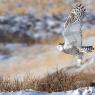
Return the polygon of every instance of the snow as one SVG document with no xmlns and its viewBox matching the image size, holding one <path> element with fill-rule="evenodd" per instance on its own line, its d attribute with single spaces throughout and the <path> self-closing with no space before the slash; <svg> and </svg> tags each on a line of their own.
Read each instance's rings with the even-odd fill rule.
<svg viewBox="0 0 95 95">
<path fill-rule="evenodd" d="M 9 58 L 10 56 L 11 58 L 11 52 L 16 51 L 18 49 L 22 48 L 27 47 L 27 44 L 22 43 L 24 44 L 20 43 L 13 43 L 15 44 L 11 43 L 5 43 L 7 44 L 0 43 L 0 49 L 4 49 L 10 52 L 7 54 L 0 54 L 0 60 L 5 60 Z"/>
<path fill-rule="evenodd" d="M 87 87 L 83 88 L 80 88 L 78 89 L 65 92 L 54 92 L 50 93 L 46 92 L 34 91 L 30 89 L 29 90 L 27 89 L 28 90 L 23 90 L 15 92 L 1 92 L 0 95 L 95 95 L 95 87 Z"/>
<path fill-rule="evenodd" d="M 95 42 L 95 36 L 91 36 L 93 37 L 90 37 L 84 40 L 83 45 L 86 46 L 91 46 L 92 44 L 92 47 Z"/>
</svg>

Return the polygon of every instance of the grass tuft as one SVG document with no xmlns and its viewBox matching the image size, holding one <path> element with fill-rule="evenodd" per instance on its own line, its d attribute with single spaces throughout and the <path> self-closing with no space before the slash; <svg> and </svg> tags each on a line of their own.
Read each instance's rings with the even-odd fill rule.
<svg viewBox="0 0 95 95">
<path fill-rule="evenodd" d="M 28 76 L 24 77 L 23 81 L 19 81 L 15 79 L 13 81 L 9 78 L 6 78 L 0 77 L 0 91 L 17 91 L 25 89 L 31 89 L 39 91 L 44 91 L 51 92 L 55 91 L 56 92 L 63 91 L 72 90 L 82 87 L 95 86 L 94 83 L 95 85 L 93 78 L 94 80 L 93 75 L 89 75 L 83 74 L 71 75 L 63 72 L 65 71 L 61 70 L 59 71 L 58 71 L 50 75 L 49 73 L 45 78 L 39 80 L 34 78 L 30 77 L 32 75 L 26 75 Z"/>
</svg>

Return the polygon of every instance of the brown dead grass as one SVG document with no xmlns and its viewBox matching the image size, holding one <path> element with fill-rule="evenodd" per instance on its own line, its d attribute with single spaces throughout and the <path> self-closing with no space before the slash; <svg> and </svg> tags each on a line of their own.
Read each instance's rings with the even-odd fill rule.
<svg viewBox="0 0 95 95">
<path fill-rule="evenodd" d="M 38 15 L 42 15 L 46 13 L 50 14 L 57 14 L 65 12 L 64 11 L 72 9 L 71 8 L 71 6 L 69 5 L 64 4 L 64 0 L 49 0 L 51 1 L 47 0 L 3 0 L 5 1 L 1 1 L 0 4 L 0 15 L 13 14 L 15 14 L 18 15 L 16 14 L 21 15 L 26 14 L 28 11 L 28 9 L 33 9 L 33 7 L 36 11 L 37 16 Z M 93 1 L 92 4 L 93 8 L 91 8 L 95 10 L 95 5 Z M 50 6 L 47 5 L 51 4 L 50 5 Z M 30 12 L 32 12 L 31 10 Z M 46 12 L 45 11 L 46 9 Z"/>
<path fill-rule="evenodd" d="M 3 43 L 1 42 L 5 43 L 9 42 L 7 43 L 21 43 L 34 44 L 35 42 L 35 40 L 31 38 L 27 37 L 29 36 L 16 34 L 15 33 L 13 34 L 8 32 L 10 31 L 6 32 L 8 31 L 4 31 L 0 30 L 0 31 L 2 34 L 0 37 L 0 42 Z"/>
<path fill-rule="evenodd" d="M 34 8 L 35 9 L 37 14 L 40 15 L 44 14 L 44 13 L 46 9 L 48 13 L 51 14 L 56 14 L 64 12 L 64 11 L 69 9 L 71 7 L 66 5 L 65 5 L 63 0 L 54 0 L 50 1 L 53 3 L 51 3 L 51 7 L 48 6 L 49 2 L 48 0 L 7 0 L 9 1 L 6 0 L 2 2 L 0 2 L 0 15 L 11 14 L 9 13 L 21 15 L 26 14 L 29 8 Z M 19 3 L 19 7 L 18 5 Z"/>
<path fill-rule="evenodd" d="M 51 75 L 49 75 L 40 81 L 37 87 L 37 90 L 44 91 L 52 92 L 53 91 L 58 91 L 56 92 L 63 91 L 72 90 L 76 89 L 80 87 L 86 87 L 90 86 L 93 82 L 93 78 L 90 78 L 93 76 L 91 75 L 82 74 L 72 75 L 64 73 L 65 72 L 61 70 L 59 71 L 58 71 L 55 73 Z"/>
<path fill-rule="evenodd" d="M 31 89 L 39 91 L 45 91 L 49 92 L 58 91 L 65 91 L 80 88 L 78 87 L 82 87 L 95 86 L 94 84 L 93 86 L 95 79 L 94 75 L 80 74 L 74 75 L 70 75 L 63 72 L 65 71 L 61 70 L 59 71 L 58 71 L 50 75 L 51 74 L 46 75 L 48 76 L 44 78 L 39 80 L 32 78 L 31 79 L 31 75 L 27 75 L 23 80 L 24 81 L 19 81 L 15 79 L 13 81 L 9 80 L 11 79 L 7 77 L 7 78 L 0 77 L 0 91 L 18 91 L 24 89 Z"/>
<path fill-rule="evenodd" d="M 91 28 L 93 29 L 88 29 L 87 31 L 83 32 L 83 37 L 86 38 L 95 36 L 95 28 Z"/>
</svg>

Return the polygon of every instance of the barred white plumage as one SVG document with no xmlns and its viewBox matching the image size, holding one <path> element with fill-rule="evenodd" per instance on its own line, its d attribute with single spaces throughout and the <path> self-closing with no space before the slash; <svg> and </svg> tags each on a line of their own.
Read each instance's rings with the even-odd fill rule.
<svg viewBox="0 0 95 95">
<path fill-rule="evenodd" d="M 84 51 L 89 52 L 90 52 L 94 49 L 93 48 L 92 46 L 82 46 L 82 36 L 81 25 L 82 27 L 81 23 L 82 25 L 82 20 L 85 15 L 85 12 L 86 10 L 82 4 L 77 4 L 70 13 L 67 20 L 66 21 L 64 25 L 64 29 L 65 29 L 63 33 L 64 38 L 65 42 L 66 43 L 60 44 L 56 47 L 59 49 L 59 50 L 64 52 L 65 53 L 70 54 L 75 56 L 77 55 L 79 60 L 80 60 L 81 62 Z"/>
<path fill-rule="evenodd" d="M 94 50 L 93 46 L 82 46 L 81 48 L 87 52 L 92 52 Z"/>
<path fill-rule="evenodd" d="M 65 23 L 65 28 L 70 25 L 76 22 L 81 22 L 81 21 L 83 18 L 85 14 L 86 9 L 84 7 L 82 4 L 77 4 L 70 13 L 68 18 Z"/>
</svg>

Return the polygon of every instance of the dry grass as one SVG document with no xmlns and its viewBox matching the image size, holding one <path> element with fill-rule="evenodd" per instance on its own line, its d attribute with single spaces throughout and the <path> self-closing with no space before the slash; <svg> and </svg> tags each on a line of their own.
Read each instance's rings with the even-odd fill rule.
<svg viewBox="0 0 95 95">
<path fill-rule="evenodd" d="M 65 91 L 75 89 L 80 87 L 95 86 L 93 82 L 94 80 L 92 79 L 94 79 L 93 75 L 80 74 L 76 75 L 70 75 L 65 73 L 61 70 L 62 71 L 57 71 L 56 73 L 49 75 L 48 73 L 47 77 L 44 78 L 40 80 L 35 79 L 30 77 L 32 75 L 27 75 L 22 82 L 15 79 L 13 80 L 15 81 L 11 81 L 10 78 L 6 78 L 0 77 L 0 91 L 18 91 L 24 89 L 33 89 L 39 91 L 46 91 L 50 92 L 57 91 Z"/>
<path fill-rule="evenodd" d="M 64 4 L 64 0 L 1 0 L 0 3 L 0 15 L 4 15 L 12 13 L 10 14 L 16 14 L 21 15 L 26 14 L 29 10 L 33 9 L 32 10 L 35 9 L 36 13 L 36 14 L 41 15 L 46 13 L 53 14 L 58 14 L 63 12 L 67 10 L 70 10 L 71 6 L 69 5 Z M 95 5 L 94 1 L 92 1 L 91 6 L 92 8 L 90 9 L 95 10 Z M 31 10 L 30 12 L 28 13 L 32 12 Z M 82 0 L 77 0 L 80 1 Z"/>
<path fill-rule="evenodd" d="M 20 35 L 17 33 L 16 35 L 14 32 L 14 34 L 7 32 L 9 31 L 4 31 L 0 30 L 0 32 L 2 35 L 0 37 L 0 42 L 7 43 L 7 42 L 12 43 L 24 43 L 31 44 L 35 43 L 34 39 L 27 37 L 29 36 L 24 35 Z"/>
<path fill-rule="evenodd" d="M 51 14 L 58 14 L 63 12 L 67 10 L 70 10 L 71 6 L 69 5 L 64 4 L 64 0 L 5 0 L 3 1 L 4 0 L 0 1 L 0 15 L 13 14 L 23 15 L 27 13 L 29 10 L 34 10 L 35 9 L 36 14 L 41 15 L 46 13 Z M 92 2 L 92 7 L 94 8 L 91 8 L 95 10 L 95 6 L 94 2 Z M 31 11 L 28 13 L 33 12 Z"/>
<path fill-rule="evenodd" d="M 76 89 L 80 87 L 86 87 L 90 86 L 93 82 L 93 77 L 91 80 L 91 75 L 81 74 L 74 75 L 70 75 L 65 73 L 61 70 L 62 71 L 57 71 L 57 72 L 51 75 L 49 75 L 40 81 L 39 82 L 36 90 L 43 91 L 49 91 L 47 92 L 58 91 L 56 92 L 63 91 L 72 90 Z M 89 77 L 90 75 L 90 79 Z"/>
<path fill-rule="evenodd" d="M 4 15 L 12 13 L 13 14 L 23 15 L 27 13 L 29 9 L 33 9 L 34 8 L 37 14 L 41 15 L 45 13 L 45 11 L 51 14 L 57 14 L 69 9 L 71 7 L 69 7 L 66 5 L 65 5 L 63 0 L 54 0 L 50 1 L 46 0 L 16 0 L 18 1 L 14 0 L 5 0 L 1 2 L 0 3 L 0 15 Z M 50 7 L 49 5 L 50 3 Z"/>
<path fill-rule="evenodd" d="M 95 28 L 91 28 L 93 29 L 89 29 L 84 32 L 83 33 L 83 37 L 86 38 L 95 36 Z"/>
</svg>

